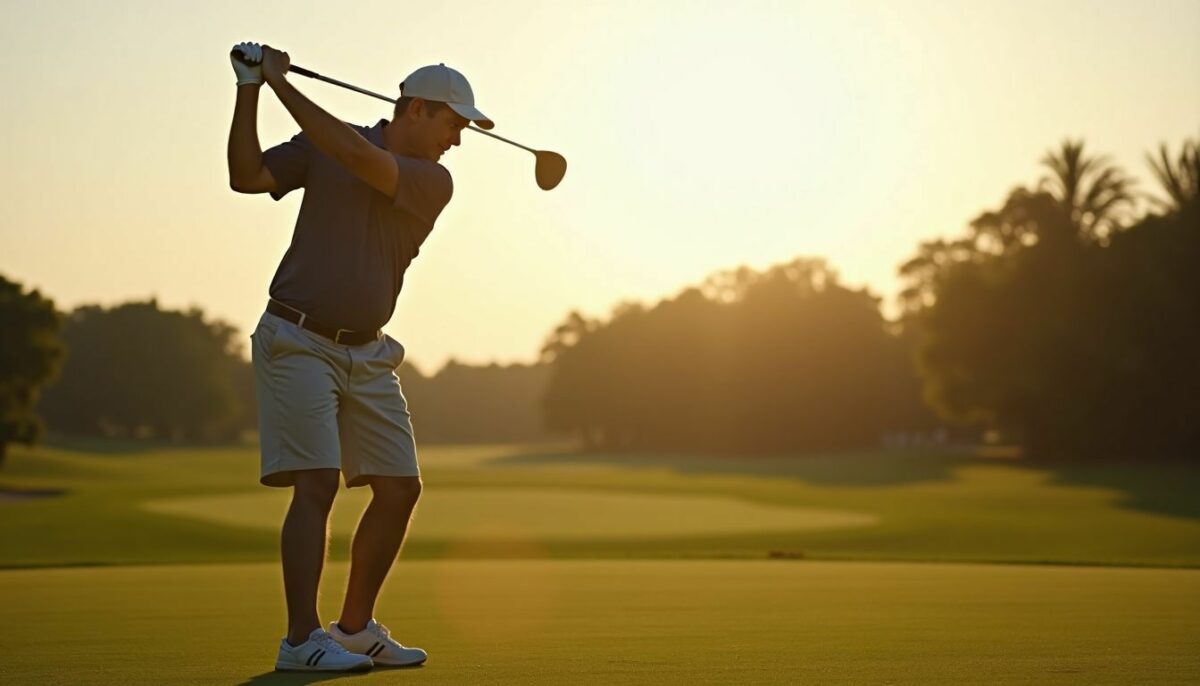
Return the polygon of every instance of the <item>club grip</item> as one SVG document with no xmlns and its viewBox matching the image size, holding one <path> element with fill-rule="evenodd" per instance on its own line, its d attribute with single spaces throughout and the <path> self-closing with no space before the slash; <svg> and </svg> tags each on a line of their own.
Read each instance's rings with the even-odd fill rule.
<svg viewBox="0 0 1200 686">
<path fill-rule="evenodd" d="M 312 78 L 320 78 L 319 74 L 311 70 L 293 64 L 288 67 L 288 72 L 293 73 Z M 248 66 L 259 66 L 260 63 L 253 63 L 246 60 L 244 54 L 236 48 L 230 51 L 231 57 Z"/>
<path fill-rule="evenodd" d="M 239 49 L 233 48 L 230 52 L 231 57 L 244 64 L 248 66 L 256 66 L 258 64 L 247 61 L 244 54 Z"/>
</svg>

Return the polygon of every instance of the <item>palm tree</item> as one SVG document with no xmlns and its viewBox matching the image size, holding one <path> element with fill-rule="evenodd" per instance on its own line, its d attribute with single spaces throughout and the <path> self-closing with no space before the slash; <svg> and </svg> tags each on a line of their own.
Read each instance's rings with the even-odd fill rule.
<svg viewBox="0 0 1200 686">
<path fill-rule="evenodd" d="M 1058 151 L 1049 150 L 1040 162 L 1052 172 L 1039 181 L 1039 189 L 1046 190 L 1059 202 L 1080 237 L 1093 240 L 1102 240 L 1108 235 L 1121 229 L 1125 218 L 1124 211 L 1132 207 L 1134 199 L 1131 189 L 1134 182 L 1119 167 L 1112 165 L 1105 156 L 1085 156 L 1083 142 L 1065 139 Z"/>
<path fill-rule="evenodd" d="M 1179 211 L 1186 205 L 1200 198 L 1200 141 L 1186 140 L 1183 144 L 1178 159 L 1172 164 L 1166 143 L 1160 144 L 1158 159 L 1148 153 L 1146 158 L 1160 184 L 1167 195 L 1168 201 L 1151 195 L 1152 202 L 1170 212 Z"/>
</svg>

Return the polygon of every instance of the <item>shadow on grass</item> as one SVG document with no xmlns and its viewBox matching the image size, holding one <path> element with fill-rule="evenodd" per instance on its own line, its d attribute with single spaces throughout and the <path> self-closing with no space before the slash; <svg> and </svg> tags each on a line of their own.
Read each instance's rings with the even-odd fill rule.
<svg viewBox="0 0 1200 686">
<path fill-rule="evenodd" d="M 664 469 L 687 475 L 729 475 L 790 478 L 816 485 L 848 487 L 876 487 L 953 480 L 955 470 L 965 465 L 995 462 L 977 455 L 971 449 L 928 449 L 921 451 L 875 451 L 761 456 L 634 453 L 547 452 L 514 454 L 489 461 L 490 465 L 545 467 L 576 465 L 589 465 L 645 469 Z"/>
<path fill-rule="evenodd" d="M 1122 462 L 1105 462 L 1090 464 L 1028 462 L 1020 466 L 1051 473 L 1053 484 L 1105 488 L 1121 492 L 1124 496 L 1117 506 L 1148 513 L 1200 519 L 1200 498 L 1195 497 L 1200 488 L 1200 464 L 1189 464 L 1177 462 L 1147 462 L 1138 463 Z"/>
<path fill-rule="evenodd" d="M 270 671 L 251 677 L 237 686 L 290 686 L 315 683 L 335 679 L 343 679 L 368 676 L 370 672 L 291 672 Z"/>
<path fill-rule="evenodd" d="M 377 664 L 373 669 L 361 672 L 319 672 L 269 671 L 252 677 L 237 686 L 276 685 L 287 686 L 315 683 L 328 680 L 358 677 L 364 677 L 371 673 L 398 671 L 418 671 L 423 669 L 423 665 L 390 666 Z"/>
</svg>

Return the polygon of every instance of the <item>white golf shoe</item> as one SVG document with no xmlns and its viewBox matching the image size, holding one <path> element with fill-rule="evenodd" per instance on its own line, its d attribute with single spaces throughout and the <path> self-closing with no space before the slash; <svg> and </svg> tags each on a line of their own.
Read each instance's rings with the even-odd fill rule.
<svg viewBox="0 0 1200 686">
<path fill-rule="evenodd" d="M 390 637 L 388 629 L 371 618 L 363 630 L 354 634 L 345 634 L 335 621 L 330 625 L 329 634 L 344 647 L 353 652 L 368 655 L 377 666 L 415 666 L 424 663 L 428 654 L 421 648 L 405 647 Z"/>
<path fill-rule="evenodd" d="M 372 670 L 373 660 L 364 654 L 350 652 L 320 627 L 311 632 L 307 641 L 298 646 L 291 646 L 285 638 L 281 642 L 275 669 L 279 671 L 315 671 L 328 672 L 349 671 L 354 672 Z"/>
</svg>

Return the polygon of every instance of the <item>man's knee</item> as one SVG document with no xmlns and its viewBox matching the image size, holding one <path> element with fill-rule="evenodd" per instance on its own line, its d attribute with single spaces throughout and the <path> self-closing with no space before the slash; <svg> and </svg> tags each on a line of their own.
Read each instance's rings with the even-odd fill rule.
<svg viewBox="0 0 1200 686">
<path fill-rule="evenodd" d="M 422 482 L 420 477 L 385 477 L 379 476 L 373 478 L 370 483 L 375 499 L 386 505 L 398 508 L 412 508 L 418 500 L 422 491 Z"/>
<path fill-rule="evenodd" d="M 339 469 L 314 469 L 294 472 L 293 502 L 326 512 L 331 509 L 339 487 Z"/>
</svg>

